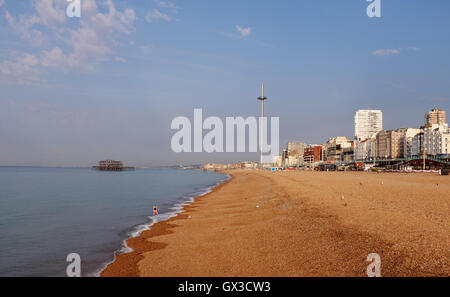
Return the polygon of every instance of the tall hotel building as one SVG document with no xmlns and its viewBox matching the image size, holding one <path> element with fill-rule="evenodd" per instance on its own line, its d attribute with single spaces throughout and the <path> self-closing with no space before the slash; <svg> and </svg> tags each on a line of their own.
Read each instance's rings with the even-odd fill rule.
<svg viewBox="0 0 450 297">
<path fill-rule="evenodd" d="M 383 130 L 383 116 L 381 110 L 358 110 L 355 114 L 354 124 L 355 130 L 355 138 L 358 140 L 363 140 L 371 138 L 375 134 Z"/>
<path fill-rule="evenodd" d="M 440 109 L 433 109 L 425 115 L 425 123 L 427 126 L 432 125 L 439 125 L 446 124 L 446 112 Z"/>
</svg>

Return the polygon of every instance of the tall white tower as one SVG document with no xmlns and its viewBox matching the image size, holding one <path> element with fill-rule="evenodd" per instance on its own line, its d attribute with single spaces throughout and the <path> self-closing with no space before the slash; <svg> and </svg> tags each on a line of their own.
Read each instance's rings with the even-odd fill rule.
<svg viewBox="0 0 450 297">
<path fill-rule="evenodd" d="M 261 96 L 257 98 L 261 103 L 261 108 L 260 127 L 260 138 L 259 136 L 260 144 L 260 161 L 261 169 L 263 166 L 263 143 L 264 131 L 264 120 L 263 122 L 264 116 L 264 101 L 268 99 L 268 98 L 264 96 L 264 83 L 262 83 L 261 90 Z"/>
<path fill-rule="evenodd" d="M 372 137 L 376 133 L 380 132 L 383 128 L 383 116 L 381 110 L 358 110 L 355 114 L 354 122 L 355 134 L 355 138 L 363 140 Z"/>
</svg>

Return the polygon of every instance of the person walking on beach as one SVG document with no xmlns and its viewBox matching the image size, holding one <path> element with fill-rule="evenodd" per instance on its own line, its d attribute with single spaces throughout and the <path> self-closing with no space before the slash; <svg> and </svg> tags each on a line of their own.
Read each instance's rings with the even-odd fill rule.
<svg viewBox="0 0 450 297">
<path fill-rule="evenodd" d="M 159 215 L 158 209 L 156 205 L 154 205 L 153 208 L 153 216 Z"/>
</svg>

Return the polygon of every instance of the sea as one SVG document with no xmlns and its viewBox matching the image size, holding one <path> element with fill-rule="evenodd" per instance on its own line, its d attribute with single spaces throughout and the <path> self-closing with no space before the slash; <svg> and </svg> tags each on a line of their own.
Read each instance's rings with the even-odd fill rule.
<svg viewBox="0 0 450 297">
<path fill-rule="evenodd" d="M 0 277 L 28 276 L 49 277 L 65 277 L 68 264 L 67 257 L 74 252 L 80 256 L 82 276 L 96 277 L 114 258 L 114 254 L 130 252 L 130 248 L 126 246 L 126 240 L 135 237 L 158 221 L 166 220 L 178 214 L 186 203 L 192 202 L 194 197 L 205 195 L 214 187 L 228 179 L 226 175 L 198 170 L 160 169 L 138 169 L 134 171 L 114 172 L 102 172 L 85 168 L 0 167 Z M 153 205 L 158 205 L 160 216 L 152 217 Z"/>
</svg>

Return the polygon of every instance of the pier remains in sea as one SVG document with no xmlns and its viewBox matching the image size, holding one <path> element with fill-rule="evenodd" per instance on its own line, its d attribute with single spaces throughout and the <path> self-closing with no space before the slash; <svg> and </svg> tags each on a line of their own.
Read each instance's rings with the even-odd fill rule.
<svg viewBox="0 0 450 297">
<path fill-rule="evenodd" d="M 122 161 L 109 160 L 105 160 L 103 161 L 99 161 L 98 165 L 93 167 L 94 170 L 103 171 L 130 171 L 135 170 L 135 167 L 128 167 L 124 166 Z"/>
</svg>

